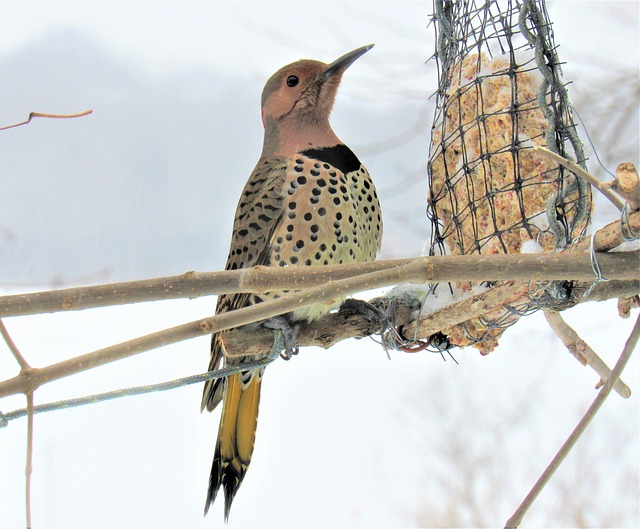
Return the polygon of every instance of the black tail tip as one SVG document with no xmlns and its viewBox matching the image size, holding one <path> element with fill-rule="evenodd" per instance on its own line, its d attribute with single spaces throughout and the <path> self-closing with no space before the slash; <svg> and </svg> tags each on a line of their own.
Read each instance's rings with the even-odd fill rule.
<svg viewBox="0 0 640 529">
<path fill-rule="evenodd" d="M 235 475 L 226 475 L 222 477 L 222 483 L 217 482 L 210 485 L 207 495 L 204 510 L 204 516 L 206 517 L 210 508 L 215 501 L 220 486 L 222 486 L 224 493 L 224 520 L 226 524 L 228 521 L 232 503 L 239 486 L 239 481 Z"/>
<path fill-rule="evenodd" d="M 227 474 L 223 479 L 223 487 L 225 500 L 224 515 L 225 523 L 227 523 L 233 500 L 238 489 L 240 484 L 240 480 L 235 475 Z"/>
</svg>

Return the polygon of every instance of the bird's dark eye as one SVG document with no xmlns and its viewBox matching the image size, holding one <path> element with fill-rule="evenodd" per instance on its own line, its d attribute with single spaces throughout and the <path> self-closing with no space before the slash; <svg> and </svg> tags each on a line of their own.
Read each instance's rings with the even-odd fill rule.
<svg viewBox="0 0 640 529">
<path fill-rule="evenodd" d="M 288 87 L 292 87 L 296 86 L 299 82 L 299 78 L 298 77 L 294 75 L 290 75 L 287 79 L 286 83 Z"/>
</svg>

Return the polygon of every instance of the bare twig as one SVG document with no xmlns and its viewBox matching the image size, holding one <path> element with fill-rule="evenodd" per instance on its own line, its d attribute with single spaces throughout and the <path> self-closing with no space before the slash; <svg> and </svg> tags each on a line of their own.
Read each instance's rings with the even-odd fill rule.
<svg viewBox="0 0 640 529">
<path fill-rule="evenodd" d="M 0 320 L 0 333 L 5 341 L 9 349 L 20 366 L 22 371 L 31 369 L 31 367 L 24 358 L 10 336 L 7 329 L 2 320 Z"/>
<path fill-rule="evenodd" d="M 592 175 L 575 163 L 543 147 L 535 146 L 533 150 L 565 167 L 575 174 L 580 176 L 601 192 L 607 199 L 613 203 L 618 210 L 622 211 L 624 204 L 618 196 L 612 192 L 610 186 L 600 181 Z"/>
<path fill-rule="evenodd" d="M 639 316 L 620 356 L 610 376 L 581 420 L 560 449 L 516 511 L 506 523 L 505 528 L 515 528 L 519 526 L 526 513 L 555 472 L 584 432 L 601 407 L 619 378 L 640 338 L 640 316 Z"/>
<path fill-rule="evenodd" d="M 34 412 L 34 405 L 33 392 L 26 392 L 28 413 L 27 434 L 27 448 L 25 468 L 25 491 L 26 523 L 27 529 L 31 529 L 32 525 L 31 508 L 31 496 L 32 474 L 33 448 Z"/>
<path fill-rule="evenodd" d="M 436 283 L 443 281 L 462 281 L 540 280 L 563 279 L 588 280 L 594 277 L 589 255 L 576 252 L 553 254 L 534 254 L 443 256 L 425 257 L 340 265 L 277 268 L 273 267 L 259 267 L 230 271 L 202 273 L 190 272 L 177 276 L 154 279 L 0 297 L 0 317 L 5 317 L 49 312 L 68 311 L 130 303 L 183 298 L 194 298 L 205 295 L 244 292 L 259 292 L 288 289 L 294 290 L 322 285 L 334 281 L 384 270 L 410 270 L 404 266 L 412 265 L 412 276 L 403 275 L 400 281 L 409 282 Z M 612 255 L 598 254 L 598 260 L 605 276 L 610 279 L 632 279 L 636 277 L 640 256 L 636 251 Z M 380 285 L 371 284 L 369 289 Z"/>
<path fill-rule="evenodd" d="M 589 345 L 569 326 L 558 312 L 554 311 L 544 311 L 545 316 L 550 326 L 567 348 L 571 354 L 575 357 L 584 365 L 588 365 L 594 369 L 601 378 L 601 380 L 605 380 L 610 377 L 611 371 L 605 363 Z M 623 398 L 629 398 L 631 394 L 629 387 L 621 380 L 618 380 L 614 387 L 615 391 Z"/>
<path fill-rule="evenodd" d="M 23 122 L 18 123 L 3 127 L 0 127 L 0 131 L 1 131 L 29 124 L 33 118 L 42 118 L 65 119 L 69 119 L 81 117 L 91 114 L 94 110 L 88 110 L 83 112 L 75 114 L 70 114 L 64 115 L 33 112 L 29 113 L 28 119 Z"/>
</svg>

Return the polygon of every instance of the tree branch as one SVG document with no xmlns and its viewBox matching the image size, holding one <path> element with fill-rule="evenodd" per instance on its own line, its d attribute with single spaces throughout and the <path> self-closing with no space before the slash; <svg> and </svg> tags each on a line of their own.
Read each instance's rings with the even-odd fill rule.
<svg viewBox="0 0 640 529">
<path fill-rule="evenodd" d="M 0 334 L 3 338 L 7 345 L 9 349 L 20 366 L 21 370 L 27 370 L 31 369 L 31 367 L 22 355 L 9 334 L 4 323 L 0 319 Z"/>
<path fill-rule="evenodd" d="M 573 356 L 584 365 L 589 365 L 601 378 L 601 382 L 608 379 L 611 375 L 611 371 L 605 363 L 591 347 L 577 334 L 573 328 L 569 326 L 558 312 L 545 310 L 544 313 L 548 323 L 553 330 Z M 629 398 L 631 394 L 629 387 L 621 380 L 618 380 L 614 386 L 615 391 L 623 398 Z"/>
<path fill-rule="evenodd" d="M 515 528 L 519 526 L 524 516 L 565 458 L 575 445 L 599 410 L 610 393 L 616 382 L 620 377 L 640 338 L 640 315 L 612 372 L 590 407 L 538 480 L 532 489 L 512 516 L 506 523 L 505 528 Z"/>
<path fill-rule="evenodd" d="M 39 369 L 33 369 L 0 383 L 0 397 L 34 390 L 45 383 L 152 349 L 198 336 L 226 330 L 262 320 L 306 306 L 321 303 L 330 303 L 335 299 L 341 299 L 352 293 L 402 283 L 429 283 L 435 281 L 434 262 L 448 270 L 448 274 L 443 273 L 443 279 L 449 280 L 468 279 L 470 257 L 484 269 L 484 278 L 491 280 L 524 275 L 529 279 L 564 279 L 568 277 L 594 277 L 588 254 L 523 254 L 515 255 L 434 257 L 402 260 L 405 264 L 399 266 L 392 262 L 383 262 L 383 269 L 353 277 L 329 281 L 324 285 L 289 294 L 278 299 L 195 321 L 125 342 Z M 467 320 L 470 316 L 494 309 L 512 293 L 522 289 L 522 285 L 507 284 L 487 291 L 474 298 L 448 307 L 444 317 L 434 313 L 420 321 L 419 336 L 428 336 L 439 330 L 433 323 L 446 321 L 448 326 Z M 636 278 L 639 253 L 633 252 L 612 254 L 603 254 L 598 257 L 603 273 L 610 277 Z M 286 271 L 290 279 L 305 272 L 305 267 L 290 267 Z M 316 330 L 311 341 L 327 341 L 327 334 Z M 246 351 L 231 346 L 230 351 L 238 351 L 248 355 Z M 271 269 L 263 267 L 257 271 L 272 273 Z M 316 267 L 320 275 L 323 267 Z M 373 267 L 376 263 L 366 264 Z M 272 336 L 267 343 L 271 344 Z"/>
<path fill-rule="evenodd" d="M 225 313 L 191 322 L 109 347 L 48 366 L 23 372 L 13 378 L 0 383 L 0 397 L 18 393 L 33 391 L 42 384 L 159 347 L 198 336 L 218 332 L 265 319 L 313 304 L 330 302 L 334 299 L 340 299 L 354 292 L 371 289 L 377 286 L 386 286 L 401 282 L 406 278 L 424 278 L 429 276 L 429 267 L 424 267 L 422 262 L 419 260 L 400 267 L 380 270 L 354 278 L 331 281 L 327 284 L 287 295 L 277 299 Z"/>
<path fill-rule="evenodd" d="M 478 281 L 570 279 L 587 280 L 594 276 L 588 255 L 581 255 L 576 251 L 550 254 L 470 255 L 463 256 L 447 255 L 340 265 L 276 268 L 263 266 L 231 271 L 201 273 L 191 272 L 176 276 L 87 287 L 81 287 L 0 297 L 0 317 L 79 310 L 130 303 L 197 297 L 214 294 L 279 290 L 296 290 L 325 284 L 334 281 L 382 270 L 398 269 L 406 265 L 418 263 L 421 270 L 419 278 L 405 280 L 426 283 L 449 281 Z M 625 252 L 623 258 L 602 254 L 597 256 L 605 277 L 612 279 L 635 279 L 640 261 L 637 253 Z M 630 217 L 636 220 L 640 230 L 640 213 Z M 619 222 L 615 226 L 619 233 Z"/>
<path fill-rule="evenodd" d="M 448 327 L 491 312 L 519 292 L 525 290 L 525 285 L 519 283 L 502 285 L 457 302 L 415 319 L 423 301 L 417 298 L 394 299 L 395 309 L 392 317 L 396 327 L 401 329 L 404 336 L 426 337 Z M 370 335 L 369 322 L 366 317 L 357 314 L 346 317 L 342 312 L 336 312 L 298 328 L 296 336 L 299 345 L 328 348 L 343 340 L 350 338 L 360 338 Z M 234 330 L 224 334 L 223 339 L 230 356 L 251 355 L 261 354 L 270 347 L 273 341 L 273 332 L 262 327 Z M 588 297 L 581 298 L 576 302 L 601 301 L 640 291 L 640 281 L 610 281 L 597 285 Z M 388 307 L 392 297 L 384 296 L 370 301 L 375 305 Z"/>
</svg>

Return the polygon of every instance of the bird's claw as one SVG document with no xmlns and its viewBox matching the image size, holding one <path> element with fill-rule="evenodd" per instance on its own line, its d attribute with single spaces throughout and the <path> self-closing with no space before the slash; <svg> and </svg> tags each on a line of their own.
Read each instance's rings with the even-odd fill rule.
<svg viewBox="0 0 640 529">
<path fill-rule="evenodd" d="M 389 326 L 389 321 L 385 311 L 366 301 L 358 299 L 348 298 L 341 305 L 340 310 L 342 311 L 360 314 L 367 318 L 369 322 L 368 334 L 373 334 L 377 332 L 383 333 Z"/>
<path fill-rule="evenodd" d="M 285 350 L 279 354 L 285 360 L 290 360 L 293 356 L 298 354 L 299 348 L 296 344 L 296 340 L 294 330 L 286 319 L 282 316 L 275 316 L 264 322 L 263 326 L 270 329 L 281 331 L 283 336 Z"/>
</svg>

